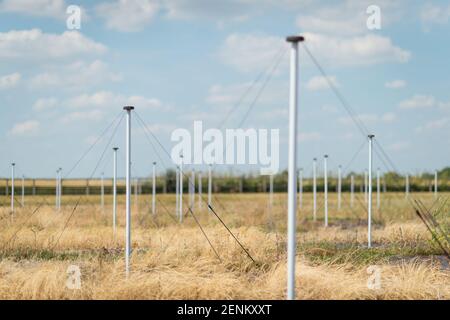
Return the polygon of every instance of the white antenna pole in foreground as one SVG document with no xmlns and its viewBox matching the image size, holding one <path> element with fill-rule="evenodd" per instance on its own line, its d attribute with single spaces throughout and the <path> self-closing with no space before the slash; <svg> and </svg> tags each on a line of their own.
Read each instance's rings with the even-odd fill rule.
<svg viewBox="0 0 450 320">
<path fill-rule="evenodd" d="M 287 263 L 288 271 L 287 296 L 288 300 L 295 300 L 295 279 L 296 257 L 296 227 L 297 173 L 296 165 L 297 167 L 297 132 L 298 116 L 297 112 L 298 104 L 298 43 L 304 41 L 303 36 L 292 36 L 287 38 L 287 42 L 291 43 L 291 55 L 290 78 L 290 95 L 289 118 L 289 148 L 288 171 L 288 242 L 287 247 L 288 259 Z"/>
<path fill-rule="evenodd" d="M 340 212 L 341 208 L 341 201 L 342 183 L 342 166 L 339 166 L 338 169 L 338 209 Z"/>
<path fill-rule="evenodd" d="M 368 136 L 369 140 L 369 155 L 368 184 L 368 248 L 371 248 L 372 244 L 371 234 L 372 214 L 372 166 L 373 154 L 372 156 L 373 148 L 373 141 L 374 135 L 370 135 Z"/>
<path fill-rule="evenodd" d="M 135 108 L 131 106 L 127 106 L 123 108 L 127 112 L 126 127 L 126 189 L 126 247 L 125 254 L 126 276 L 129 277 L 130 266 L 131 244 L 131 192 L 132 194 L 131 185 L 131 112 Z"/>
<path fill-rule="evenodd" d="M 209 207 L 212 206 L 212 164 L 210 164 L 208 168 L 208 205 Z M 210 208 L 209 211 L 211 211 Z"/>
<path fill-rule="evenodd" d="M 325 224 L 324 222 L 325 227 L 328 227 L 328 174 L 327 165 L 328 155 L 325 155 L 324 158 L 324 216 Z"/>
<path fill-rule="evenodd" d="M 116 230 L 117 210 L 117 151 L 120 149 L 116 147 L 114 149 L 113 147 L 114 154 L 113 163 L 114 161 L 113 168 L 113 231 L 114 241 L 116 238 Z"/>
<path fill-rule="evenodd" d="M 158 163 L 154 162 L 153 163 L 152 183 L 152 214 L 155 215 L 156 213 L 156 164 Z"/>
<path fill-rule="evenodd" d="M 315 222 L 317 219 L 317 160 L 315 157 L 313 160 L 313 221 Z"/>
</svg>

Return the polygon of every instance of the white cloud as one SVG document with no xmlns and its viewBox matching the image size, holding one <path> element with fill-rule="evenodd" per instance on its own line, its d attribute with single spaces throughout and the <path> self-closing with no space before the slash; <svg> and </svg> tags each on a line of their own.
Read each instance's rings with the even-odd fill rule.
<svg viewBox="0 0 450 320">
<path fill-rule="evenodd" d="M 218 105 L 231 105 L 237 103 L 238 99 L 250 88 L 251 84 L 249 83 L 242 84 L 236 84 L 227 86 L 221 85 L 214 85 L 209 89 L 209 93 L 206 101 L 211 104 Z"/>
<path fill-rule="evenodd" d="M 33 135 L 39 132 L 40 127 L 40 123 L 38 121 L 34 120 L 31 120 L 27 121 L 15 124 L 11 130 L 9 132 L 10 135 L 18 136 L 22 136 Z"/>
<path fill-rule="evenodd" d="M 450 111 L 450 101 L 448 102 L 440 102 L 438 105 L 441 110 L 446 111 Z"/>
<path fill-rule="evenodd" d="M 329 82 L 331 82 L 335 87 L 339 87 L 339 84 L 335 76 L 328 76 L 328 80 L 326 77 L 320 76 L 315 76 L 309 80 L 306 86 L 307 89 L 311 91 L 317 91 L 327 89 L 331 88 L 330 87 Z"/>
<path fill-rule="evenodd" d="M 71 122 L 80 121 L 97 121 L 101 120 L 104 115 L 103 111 L 97 110 L 92 110 L 88 111 L 82 111 L 72 112 L 64 116 L 60 119 L 61 122 L 66 124 Z"/>
<path fill-rule="evenodd" d="M 61 34 L 47 34 L 38 29 L 18 31 L 14 30 L 2 33 L 0 33 L 0 59 L 27 59 L 32 61 L 49 60 L 92 54 L 98 55 L 106 52 L 107 48 L 103 45 L 92 40 L 86 37 L 82 34 L 76 31 L 67 31 Z"/>
<path fill-rule="evenodd" d="M 136 95 L 127 97 L 123 95 L 117 94 L 107 91 L 101 91 L 88 95 L 90 94 L 85 94 L 74 97 L 64 101 L 64 105 L 73 108 L 86 108 L 90 107 L 99 108 L 119 108 L 125 105 L 133 105 L 140 109 L 149 109 L 158 110 L 167 109 L 158 99 L 152 98 L 148 98 L 141 96 Z"/>
<path fill-rule="evenodd" d="M 15 73 L 7 75 L 3 76 L 0 76 L 0 90 L 5 89 L 9 89 L 14 87 L 18 85 L 21 79 L 21 74 L 19 73 Z"/>
<path fill-rule="evenodd" d="M 402 142 L 398 142 L 391 144 L 386 148 L 390 151 L 392 151 L 397 152 L 406 150 L 410 148 L 412 143 L 403 141 Z"/>
<path fill-rule="evenodd" d="M 121 76 L 110 71 L 109 66 L 100 60 L 97 60 L 91 63 L 87 63 L 80 61 L 71 64 L 57 69 L 59 70 L 39 74 L 31 79 L 31 87 L 35 89 L 52 88 L 58 88 L 79 89 L 89 87 L 107 82 L 117 82 L 122 80 Z"/>
<path fill-rule="evenodd" d="M 284 47 L 287 50 L 287 45 L 284 39 L 278 37 L 262 35 L 234 33 L 227 37 L 220 50 L 220 57 L 223 62 L 237 69 L 242 72 L 249 72 L 260 71 L 260 72 L 269 67 L 270 64 L 274 64 L 274 59 L 280 54 L 280 50 Z M 285 57 L 285 62 L 288 62 L 286 55 Z"/>
<path fill-rule="evenodd" d="M 315 57 L 323 64 L 335 67 L 350 66 L 360 66 L 373 65 L 392 62 L 397 63 L 407 63 L 410 59 L 411 53 L 394 45 L 390 38 L 375 34 L 370 34 L 352 37 L 337 37 L 314 33 L 305 33 L 305 43 Z M 219 56 L 223 62 L 233 67 L 242 72 L 250 72 L 261 71 L 273 64 L 275 59 L 282 48 L 287 50 L 287 46 L 285 40 L 279 37 L 263 35 L 239 33 L 235 33 L 228 36 L 221 47 Z M 301 61 L 311 64 L 310 59 L 303 50 L 300 49 Z M 289 60 L 287 54 L 283 60 L 285 70 Z"/>
<path fill-rule="evenodd" d="M 428 29 L 430 25 L 435 24 L 446 25 L 450 20 L 450 5 L 443 7 L 429 3 L 422 7 L 420 11 L 420 15 L 421 21 L 425 24 Z"/>
<path fill-rule="evenodd" d="M 416 95 L 411 98 L 403 101 L 398 106 L 402 109 L 418 109 L 429 108 L 434 107 L 436 103 L 436 99 L 432 96 L 422 95 Z"/>
<path fill-rule="evenodd" d="M 411 56 L 411 53 L 396 46 L 392 42 L 390 38 L 374 34 L 368 34 L 360 36 L 350 37 L 337 37 L 312 33 L 305 33 L 305 44 L 316 57 L 321 61 L 333 66 L 351 66 L 372 65 L 389 62 L 404 63 L 408 62 Z"/>
<path fill-rule="evenodd" d="M 3 0 L 0 4 L 0 12 L 21 13 L 32 16 L 46 16 L 60 19 L 64 19 L 66 13 L 65 11 L 67 6 L 64 0 Z"/>
<path fill-rule="evenodd" d="M 315 5 L 308 8 L 303 8 L 302 13 L 297 18 L 297 26 L 302 30 L 310 32 L 332 35 L 351 36 L 364 34 L 368 32 L 367 25 L 367 19 L 369 16 L 366 11 L 370 5 L 376 5 L 380 7 L 382 14 L 382 27 L 386 27 L 397 19 L 398 14 L 401 12 L 400 8 L 403 1 L 379 0 L 375 2 L 372 0 L 347 0 L 338 2 L 324 1 L 314 1 Z"/>
<path fill-rule="evenodd" d="M 385 123 L 389 123 L 395 121 L 396 119 L 397 118 L 395 113 L 389 112 L 384 114 L 381 117 L 381 121 Z"/>
<path fill-rule="evenodd" d="M 385 124 L 394 122 L 396 120 L 396 116 L 395 113 L 389 112 L 381 115 L 373 114 L 361 114 L 357 115 L 357 117 L 362 123 L 371 125 L 379 123 L 385 123 Z M 352 117 L 348 116 L 344 116 L 346 117 L 342 117 L 338 118 L 338 122 L 344 125 L 350 125 L 354 123 Z"/>
<path fill-rule="evenodd" d="M 298 138 L 299 141 L 302 142 L 306 142 L 317 141 L 321 140 L 321 134 L 317 132 L 310 132 L 306 133 L 299 133 Z"/>
<path fill-rule="evenodd" d="M 58 104 L 58 100 L 56 98 L 52 97 L 50 98 L 43 98 L 39 99 L 34 103 L 33 108 L 34 111 L 42 111 L 55 108 Z"/>
<path fill-rule="evenodd" d="M 406 87 L 406 81 L 402 80 L 392 80 L 394 81 L 387 82 L 385 83 L 385 87 L 391 89 L 398 89 Z"/>
<path fill-rule="evenodd" d="M 441 119 L 430 121 L 426 123 L 422 126 L 420 126 L 416 128 L 416 132 L 420 133 L 425 131 L 429 131 L 438 130 L 448 126 L 450 123 L 450 118 L 441 118 Z"/>
<path fill-rule="evenodd" d="M 106 2 L 102 3 L 96 7 L 97 14 L 106 20 L 106 24 L 107 28 L 124 32 L 134 32 L 142 30 L 145 26 L 149 24 L 157 13 L 159 8 L 159 1 L 149 0 L 119 0 L 112 2 Z"/>
</svg>

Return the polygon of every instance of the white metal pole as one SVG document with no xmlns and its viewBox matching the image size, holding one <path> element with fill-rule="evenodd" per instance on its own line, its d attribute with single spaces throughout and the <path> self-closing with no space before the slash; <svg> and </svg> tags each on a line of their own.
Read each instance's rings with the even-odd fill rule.
<svg viewBox="0 0 450 320">
<path fill-rule="evenodd" d="M 14 186 L 15 180 L 15 163 L 12 163 L 11 168 L 11 212 L 13 215 L 15 211 L 14 206 L 14 197 L 15 189 L 14 191 L 15 185 Z"/>
<path fill-rule="evenodd" d="M 328 155 L 325 155 L 324 158 L 324 216 L 325 224 L 324 222 L 325 227 L 328 227 L 328 174 L 327 165 Z"/>
<path fill-rule="evenodd" d="M 24 183 L 25 177 L 26 176 L 22 175 L 22 182 L 21 180 L 22 185 L 21 188 L 22 186 L 21 201 L 21 206 L 24 207 L 25 205 L 25 187 Z"/>
<path fill-rule="evenodd" d="M 340 212 L 341 208 L 341 204 L 342 188 L 342 166 L 339 166 L 338 169 L 338 209 Z"/>
<path fill-rule="evenodd" d="M 114 161 L 113 170 L 113 231 L 114 241 L 116 238 L 116 231 L 117 211 L 117 152 L 119 148 L 115 147 L 114 149 L 113 147 L 114 154 L 113 163 Z"/>
<path fill-rule="evenodd" d="M 130 266 L 131 244 L 131 192 L 132 194 L 131 187 L 131 112 L 135 107 L 129 106 L 123 108 L 127 112 L 126 129 L 126 247 L 125 254 L 126 274 L 127 278 L 129 276 Z"/>
<path fill-rule="evenodd" d="M 201 210 L 203 205 L 201 204 L 203 203 L 202 198 L 202 172 L 199 172 L 198 175 L 198 189 L 199 205 L 199 209 Z"/>
<path fill-rule="evenodd" d="M 299 171 L 299 208 L 302 209 L 303 207 L 303 171 L 302 167 Z"/>
<path fill-rule="evenodd" d="M 317 160 L 315 157 L 313 160 L 313 217 L 314 223 L 317 219 Z"/>
<path fill-rule="evenodd" d="M 212 164 L 210 164 L 208 168 L 208 206 L 211 207 L 212 205 Z M 209 211 L 211 211 L 210 208 Z"/>
<path fill-rule="evenodd" d="M 372 156 L 373 149 L 373 141 L 374 135 L 370 135 L 368 136 L 369 140 L 369 159 L 368 180 L 368 248 L 371 248 L 372 244 L 371 232 L 372 216 L 372 165 L 373 155 Z"/>
<path fill-rule="evenodd" d="M 354 181 L 354 176 L 352 173 L 351 178 L 350 195 L 350 207 L 353 208 L 354 204 L 354 190 L 355 186 Z"/>
<path fill-rule="evenodd" d="M 379 210 L 381 206 L 381 177 L 380 170 L 378 167 L 377 172 L 377 209 Z"/>
<path fill-rule="evenodd" d="M 180 165 L 180 181 L 179 206 L 179 215 L 180 223 L 184 222 L 183 221 L 183 155 L 181 155 L 180 158 L 181 158 Z"/>
<path fill-rule="evenodd" d="M 434 184 L 434 195 L 436 199 L 438 196 L 438 172 L 436 169 L 435 173 Z"/>
<path fill-rule="evenodd" d="M 300 36 L 293 36 L 286 39 L 291 45 L 290 88 L 289 124 L 289 148 L 288 171 L 288 242 L 287 246 L 288 260 L 288 272 L 287 295 L 288 300 L 295 300 L 295 279 L 296 257 L 296 204 L 297 196 L 297 150 L 298 98 L 298 43 L 304 41 L 304 38 Z"/>
<path fill-rule="evenodd" d="M 158 163 L 154 162 L 153 161 L 153 166 L 152 183 L 152 214 L 155 215 L 156 213 L 156 164 Z"/>
</svg>

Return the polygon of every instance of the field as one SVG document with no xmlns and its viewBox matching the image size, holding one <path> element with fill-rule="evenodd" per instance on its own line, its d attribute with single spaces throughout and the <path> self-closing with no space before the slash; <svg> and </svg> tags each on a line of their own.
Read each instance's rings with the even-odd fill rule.
<svg viewBox="0 0 450 320">
<path fill-rule="evenodd" d="M 275 194 L 273 206 L 269 207 L 267 194 L 217 194 L 213 204 L 221 218 L 248 251 L 254 261 L 246 254 L 213 213 L 208 212 L 205 203 L 200 210 L 197 198 L 194 213 L 219 257 L 214 252 L 192 215 L 187 213 L 182 224 L 175 219 L 175 195 L 158 195 L 157 213 L 154 218 L 150 212 L 151 195 L 140 195 L 138 203 L 133 203 L 132 226 L 133 252 L 130 276 L 126 279 L 124 263 L 124 245 L 125 225 L 124 196 L 119 197 L 117 234 L 112 233 L 112 205 L 101 208 L 99 196 L 84 196 L 74 211 L 78 196 L 64 196 L 60 214 L 54 211 L 54 197 L 26 197 L 26 206 L 18 209 L 13 217 L 9 213 L 9 198 L 3 196 L 0 201 L 0 256 L 0 299 L 284 299 L 286 292 L 286 193 Z M 329 206 L 330 228 L 323 228 L 322 194 L 318 195 L 319 202 L 318 221 L 312 221 L 312 195 L 304 194 L 304 205 L 298 214 L 297 297 L 304 299 L 450 299 L 450 274 L 449 263 L 405 198 L 403 193 L 387 193 L 382 195 L 381 210 L 374 209 L 373 249 L 367 249 L 367 219 L 362 197 L 359 193 L 353 209 L 349 207 L 349 194 L 345 194 L 342 209 L 338 212 L 336 194 L 330 194 Z M 75 289 L 67 285 L 69 266 L 78 266 L 81 272 L 81 289 Z M 430 207 L 434 200 L 432 193 L 412 194 Z M 105 202 L 109 204 L 113 201 L 107 195 Z M 450 194 L 440 194 L 444 198 Z"/>
</svg>

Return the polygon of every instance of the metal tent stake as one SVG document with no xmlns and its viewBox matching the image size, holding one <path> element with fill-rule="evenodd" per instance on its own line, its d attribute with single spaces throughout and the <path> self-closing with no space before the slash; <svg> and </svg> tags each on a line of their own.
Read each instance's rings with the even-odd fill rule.
<svg viewBox="0 0 450 320">
<path fill-rule="evenodd" d="M 135 108 L 131 106 L 127 106 L 123 108 L 127 112 L 126 127 L 126 166 L 125 170 L 126 174 L 126 237 L 125 260 L 125 268 L 126 276 L 129 277 L 130 267 L 131 243 L 131 187 L 131 112 Z"/>
<path fill-rule="evenodd" d="M 295 279 L 296 257 L 296 227 L 297 173 L 297 134 L 298 114 L 297 115 L 298 102 L 298 43 L 304 41 L 304 38 L 300 36 L 292 36 L 287 38 L 287 42 L 291 43 L 291 51 L 290 82 L 290 95 L 289 118 L 289 138 L 288 179 L 288 237 L 287 252 L 288 256 L 287 263 L 288 267 L 287 290 L 287 297 L 290 301 L 295 299 Z"/>
</svg>

